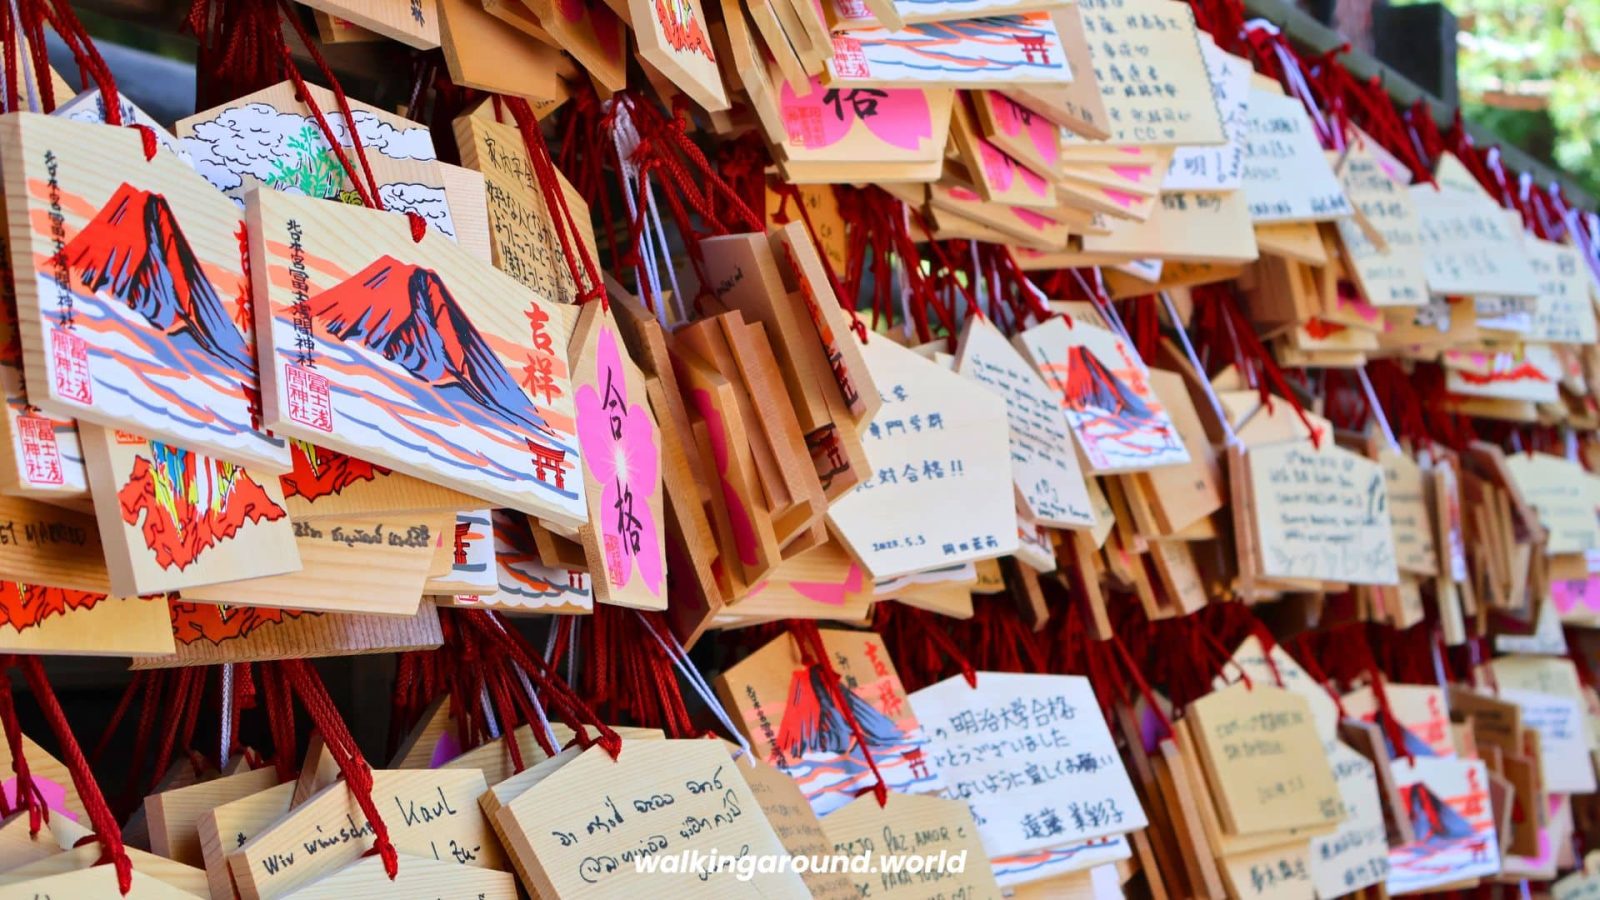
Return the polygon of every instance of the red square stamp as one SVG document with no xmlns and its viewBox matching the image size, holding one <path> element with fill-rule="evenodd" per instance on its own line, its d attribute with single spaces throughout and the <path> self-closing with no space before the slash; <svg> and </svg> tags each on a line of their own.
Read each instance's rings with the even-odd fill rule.
<svg viewBox="0 0 1600 900">
<path fill-rule="evenodd" d="M 833 38 L 833 67 L 835 77 L 852 78 L 863 78 L 870 77 L 870 68 L 859 40 L 845 35 L 835 34 Z"/>
<path fill-rule="evenodd" d="M 30 415 L 20 415 L 17 420 L 24 463 L 24 477 L 29 484 L 46 485 L 60 485 L 64 483 L 64 475 L 53 421 L 45 417 Z"/>
<path fill-rule="evenodd" d="M 822 109 L 818 107 L 802 107 L 783 110 L 784 127 L 790 144 L 799 147 L 821 147 L 824 143 Z"/>
<path fill-rule="evenodd" d="M 64 399 L 86 404 L 92 403 L 92 384 L 88 360 L 88 344 L 82 337 L 68 330 L 57 328 L 52 331 L 51 342 L 53 369 L 56 393 Z"/>
<path fill-rule="evenodd" d="M 333 431 L 331 396 L 327 378 L 301 366 L 286 363 L 285 372 L 288 418 L 294 422 L 329 433 Z"/>
<path fill-rule="evenodd" d="M 604 538 L 606 563 L 610 580 L 613 586 L 621 587 L 626 582 L 628 561 L 623 549 L 623 543 L 620 537 L 614 534 L 606 534 Z"/>
</svg>

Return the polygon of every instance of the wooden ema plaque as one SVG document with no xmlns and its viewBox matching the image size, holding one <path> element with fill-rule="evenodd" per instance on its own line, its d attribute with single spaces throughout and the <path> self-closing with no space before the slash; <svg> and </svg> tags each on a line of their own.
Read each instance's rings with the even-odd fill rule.
<svg viewBox="0 0 1600 900">
<path fill-rule="evenodd" d="M 247 314 L 249 291 L 242 265 L 242 223 L 237 209 L 173 154 L 159 153 L 143 165 L 142 141 L 134 131 L 16 112 L 0 119 L 0 143 L 9 159 L 24 161 L 6 168 L 6 204 L 22 354 L 32 402 L 58 417 L 73 417 L 109 427 L 135 428 L 151 437 L 274 474 L 288 469 L 284 443 L 259 431 L 253 325 Z M 138 257 L 141 275 L 122 261 Z"/>
<path fill-rule="evenodd" d="M 790 855 L 804 855 L 816 858 L 831 855 L 833 850 L 817 816 L 793 779 L 778 769 L 742 756 L 735 761 L 751 792 L 784 848 Z M 800 874 L 812 897 L 821 900 L 853 900 L 858 897 L 855 886 L 847 874 L 809 871 Z"/>
<path fill-rule="evenodd" d="M 163 597 L 111 597 L 103 593 L 0 581 L 0 652 L 28 654 L 129 656 L 139 658 L 171 654 L 174 648 Z"/>
<path fill-rule="evenodd" d="M 5 411 L 0 423 L 0 480 L 0 489 L 10 495 L 81 502 L 87 496 L 88 485 L 75 420 L 50 417 L 30 403 L 26 392 L 21 338 L 19 333 L 14 290 L 12 284 L 11 257 L 5 237 L 0 237 L 0 349 L 0 390 L 4 393 Z"/>
<path fill-rule="evenodd" d="M 415 516 L 360 520 L 315 520 L 294 523 L 295 542 L 303 567 L 295 572 L 240 581 L 212 583 L 183 590 L 183 598 L 195 602 L 414 617 L 439 544 L 454 532 L 454 514 L 436 513 Z"/>
<path fill-rule="evenodd" d="M 1145 364 L 1118 335 L 1102 327 L 1076 320 L 1071 326 L 1058 316 L 1017 336 L 1013 341 L 1031 360 L 1045 381 L 1055 392 L 1094 474 L 1123 473 L 1189 462 L 1190 457 L 1174 423 L 1153 390 Z"/>
<path fill-rule="evenodd" d="M 484 173 L 494 264 L 541 296 L 562 303 L 576 303 L 578 291 L 563 256 L 553 212 L 548 209 L 520 132 L 506 111 L 504 121 L 495 120 L 493 101 L 487 100 L 469 114 L 456 118 L 454 128 L 464 164 Z M 594 261 L 599 259 L 587 204 L 560 172 L 556 173 L 561 192 L 578 232 L 577 237 Z"/>
<path fill-rule="evenodd" d="M 436 648 L 443 643 L 437 610 L 432 603 L 423 602 L 413 616 L 346 614 L 297 609 L 223 605 L 172 600 L 165 632 L 176 644 L 164 652 L 148 654 L 131 662 L 134 669 L 398 652 Z"/>
<path fill-rule="evenodd" d="M 285 81 L 179 120 L 175 128 L 181 148 L 193 159 L 198 172 L 242 207 L 249 190 L 259 188 L 360 205 L 360 198 L 306 102 L 298 99 L 294 84 Z M 351 115 L 385 210 L 395 213 L 415 213 L 446 237 L 456 238 L 454 218 L 430 130 L 418 123 L 359 101 L 349 100 Z M 336 96 L 325 88 L 307 84 L 309 94 L 324 114 L 337 142 L 353 159 L 353 139 Z"/>
<path fill-rule="evenodd" d="M 128 596 L 162 593 L 207 584 L 298 571 L 300 562 L 281 489 L 274 477 L 255 478 L 242 466 L 130 433 L 83 423 L 79 429 L 113 593 Z"/>
<path fill-rule="evenodd" d="M 964 21 L 914 24 L 895 31 L 890 27 L 870 27 L 835 34 L 830 58 L 826 59 L 828 85 L 857 87 L 900 87 L 915 86 L 982 89 L 1014 84 L 1063 85 L 1074 80 L 1056 21 L 1050 11 L 1037 11 Z"/>
<path fill-rule="evenodd" d="M 305 4 L 320 12 L 343 20 L 419 50 L 430 50 L 440 46 L 440 34 L 436 0 L 409 0 L 406 4 L 390 3 L 379 0 L 311 0 Z"/>
<path fill-rule="evenodd" d="M 833 363 L 838 335 L 829 324 L 827 340 L 823 338 L 808 314 L 813 304 L 790 292 L 778 263 L 779 251 L 762 235 L 745 234 L 707 239 L 703 244 L 711 291 L 723 307 L 739 311 L 747 323 L 761 323 L 770 342 L 815 469 L 828 499 L 833 502 L 869 476 L 856 425 L 856 410 L 865 410 L 875 397 L 863 397 L 852 381 L 841 383 Z"/>
<path fill-rule="evenodd" d="M 371 826 L 342 782 L 329 786 L 227 854 L 228 865 L 241 898 L 251 900 L 281 896 L 358 860 L 372 845 Z M 478 807 L 476 799 L 488 789 L 481 770 L 375 770 L 373 796 L 397 850 L 464 866 L 505 870 L 505 862 L 500 847 Z"/>
<path fill-rule="evenodd" d="M 667 608 L 661 435 L 646 397 L 642 373 L 629 357 L 604 302 L 590 302 L 583 307 L 568 350 L 575 396 L 577 428 L 588 507 L 588 523 L 579 529 L 595 599 L 603 603 L 658 611 Z"/>
<path fill-rule="evenodd" d="M 923 879 L 905 872 L 851 876 L 860 895 L 898 900 L 928 897 L 930 889 L 947 896 L 958 896 L 979 900 L 998 900 L 1002 895 L 971 814 L 963 802 L 937 797 L 889 792 L 886 805 L 881 807 L 870 791 L 823 819 L 823 829 L 836 853 L 942 855 L 947 865 L 931 867 Z"/>
<path fill-rule="evenodd" d="M 863 444 L 874 477 L 831 505 L 827 514 L 831 527 L 876 579 L 1005 555 L 1017 550 L 1016 519 L 1006 411 L 986 388 L 934 364 L 881 335 L 873 334 L 862 351 L 869 371 L 884 401 L 865 427 Z M 952 509 L 962 510 L 959 518 L 946 515 Z"/>
<path fill-rule="evenodd" d="M 392 881 L 384 870 L 382 859 L 375 857 L 363 858 L 288 895 L 296 900 L 378 900 L 400 896 L 437 898 L 441 900 L 518 900 L 516 878 L 512 873 L 456 865 L 452 862 L 401 852 L 398 856 L 398 874 Z"/>
<path fill-rule="evenodd" d="M 627 6 L 641 57 L 704 110 L 717 112 L 729 109 L 729 101 L 711 43 L 705 15 L 699 0 L 679 0 L 673 3 L 662 0 L 628 0 Z"/>
<path fill-rule="evenodd" d="M 1142 829 L 1148 823 L 1086 677 L 979 672 L 975 688 L 959 674 L 911 694 L 909 700 L 933 742 L 933 761 L 971 810 L 987 857 L 1024 855 L 1058 846 Z M 993 746 L 1012 747 L 1001 757 L 988 755 Z M 1052 735 L 1050 740 L 1030 741 L 1029 734 Z M 1012 774 L 1024 770 L 1034 774 L 1014 781 Z"/>
<path fill-rule="evenodd" d="M 568 371 L 560 351 L 569 332 L 561 313 L 515 280 L 478 262 L 447 239 L 430 232 L 416 243 L 402 217 L 257 190 L 248 200 L 256 305 L 267 373 L 263 402 L 265 418 L 274 429 L 531 514 L 565 528 L 577 528 L 586 518 Z"/>
<path fill-rule="evenodd" d="M 724 743 L 712 740 L 625 741 L 615 761 L 598 745 L 583 751 L 569 750 L 523 774 L 532 784 L 514 798 L 504 799 L 494 817 L 530 893 L 547 897 L 617 896 L 617 892 L 643 888 L 673 900 L 702 896 L 805 898 L 811 894 L 795 872 L 759 874 L 746 881 L 727 869 L 706 876 L 677 866 L 665 866 L 650 876 L 635 871 L 635 860 L 644 854 L 682 865 L 685 851 L 781 854 L 785 850 Z"/>
<path fill-rule="evenodd" d="M 1010 431 L 1013 482 L 1029 512 L 1039 523 L 1058 528 L 1080 528 L 1094 525 L 1094 516 L 1068 424 L 1054 395 L 1030 365 L 988 319 L 969 318 L 955 360 L 955 372 L 980 383 L 1004 398 Z"/>
<path fill-rule="evenodd" d="M 481 606 L 508 612 L 581 614 L 593 610 L 593 597 L 589 574 L 581 570 L 543 564 L 525 516 L 497 509 L 492 515 L 497 587 L 492 594 L 460 594 L 439 598 L 441 602 L 456 606 Z"/>
<path fill-rule="evenodd" d="M 1305 698 L 1265 684 L 1238 684 L 1207 695 L 1191 704 L 1188 715 L 1195 727 L 1195 737 L 1224 829 L 1230 835 L 1251 835 L 1294 828 L 1314 828 L 1343 819 L 1337 789 Z"/>
<path fill-rule="evenodd" d="M 152 852 L 187 865 L 204 868 L 204 858 L 197 822 L 207 810 L 266 790 L 278 784 L 276 768 L 269 766 L 150 795 L 145 798 L 143 808 L 148 822 Z"/>
<path fill-rule="evenodd" d="M 764 57 L 746 22 L 739 0 L 725 0 L 723 7 L 729 52 L 764 133 L 772 144 L 792 182 L 802 182 L 807 164 L 846 165 L 864 162 L 902 165 L 905 177 L 923 176 L 930 165 L 935 178 L 942 164 L 954 96 L 949 90 L 912 88 L 874 89 L 840 89 L 826 87 L 818 76 L 807 75 L 798 88 L 784 77 L 776 61 Z M 835 271 L 843 271 L 844 259 L 834 259 Z"/>
<path fill-rule="evenodd" d="M 829 731 L 824 738 L 817 723 L 838 713 L 821 668 L 804 666 L 793 638 L 783 634 L 718 677 L 713 684 L 737 727 L 748 737 L 757 759 L 775 766 L 796 780 L 818 814 L 824 817 L 849 801 L 856 791 L 871 787 L 872 779 L 853 736 Z M 925 757 L 933 748 L 917 719 L 881 638 L 871 633 L 824 629 L 819 632 L 840 679 L 840 694 L 864 726 L 870 752 L 891 791 L 935 792 L 943 788 L 943 779 Z"/>
</svg>

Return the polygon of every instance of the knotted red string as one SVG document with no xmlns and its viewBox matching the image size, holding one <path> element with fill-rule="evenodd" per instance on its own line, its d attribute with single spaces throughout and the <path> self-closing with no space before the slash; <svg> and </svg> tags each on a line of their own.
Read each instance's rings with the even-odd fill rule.
<svg viewBox="0 0 1600 900">
<path fill-rule="evenodd" d="M 323 739 L 325 747 L 338 766 L 348 789 L 371 827 L 374 839 L 374 849 L 382 861 L 385 872 L 392 881 L 398 875 L 398 855 L 371 794 L 374 786 L 372 772 L 343 721 L 315 670 L 303 659 L 289 659 L 278 662 L 293 692 L 297 695 Z"/>
<path fill-rule="evenodd" d="M 132 888 L 132 865 L 123 845 L 120 828 L 106 802 L 43 670 L 42 663 L 35 657 L 12 658 L 10 664 L 19 667 L 56 738 L 74 786 L 94 828 L 95 835 L 105 850 L 98 864 L 111 863 L 114 867 L 120 892 L 125 896 Z"/>
<path fill-rule="evenodd" d="M 806 620 L 789 620 L 788 627 L 798 646 L 803 664 L 820 668 L 831 700 L 846 722 L 867 765 L 875 780 L 872 790 L 881 808 L 887 804 L 888 787 L 872 754 L 864 733 L 843 692 L 840 676 L 834 668 L 815 622 Z"/>
</svg>

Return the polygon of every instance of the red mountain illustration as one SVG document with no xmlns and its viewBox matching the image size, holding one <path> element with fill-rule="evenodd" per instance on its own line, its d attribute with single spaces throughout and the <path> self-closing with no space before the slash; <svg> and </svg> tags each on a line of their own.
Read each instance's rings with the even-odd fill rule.
<svg viewBox="0 0 1600 900">
<path fill-rule="evenodd" d="M 1480 385 L 1524 381 L 1546 383 L 1550 381 L 1549 377 L 1531 363 L 1525 362 L 1509 370 L 1493 371 L 1487 374 L 1481 374 L 1466 370 L 1458 370 L 1457 374 L 1465 383 Z"/>
<path fill-rule="evenodd" d="M 226 640 L 244 638 L 260 627 L 278 624 L 305 616 L 321 616 L 316 612 L 246 606 L 232 607 L 192 603 L 175 600 L 169 604 L 175 640 L 180 644 L 189 645 L 204 640 L 219 644 Z"/>
<path fill-rule="evenodd" d="M 254 372 L 250 348 L 226 312 L 223 303 L 201 267 L 165 197 L 123 183 L 84 229 L 64 249 L 70 267 L 78 272 L 81 283 L 92 292 L 107 290 L 165 333 L 188 332 L 200 347 L 244 373 Z"/>
<path fill-rule="evenodd" d="M 1436 839 L 1449 839 L 1469 837 L 1474 833 L 1473 825 L 1442 800 L 1423 783 L 1400 788 L 1402 797 L 1408 808 L 1416 831 L 1416 839 L 1423 843 Z"/>
<path fill-rule="evenodd" d="M 148 443 L 155 461 L 137 456 L 129 481 L 117 492 L 122 517 L 127 524 L 136 525 L 143 515 L 143 536 L 161 568 L 186 568 L 207 549 L 235 536 L 246 524 L 281 519 L 287 514 L 242 467 L 154 441 Z"/>
<path fill-rule="evenodd" d="M 390 474 L 390 470 L 338 452 L 324 449 L 300 440 L 291 440 L 292 472 L 279 478 L 285 496 L 299 496 L 310 502 L 325 496 L 336 495 L 351 484 L 368 481 Z"/>
<path fill-rule="evenodd" d="M 1143 421 L 1151 417 L 1151 409 L 1126 385 L 1087 347 L 1077 346 L 1069 349 L 1066 383 L 1063 387 L 1064 401 L 1067 407 L 1078 410 L 1095 409 L 1104 411 L 1113 417 Z"/>
<path fill-rule="evenodd" d="M 688 5 L 680 0 L 654 0 L 655 13 L 667 42 L 674 50 L 697 53 L 709 60 L 715 59 L 713 50 L 699 20 Z"/>
<path fill-rule="evenodd" d="M 64 614 L 68 611 L 91 608 L 107 595 L 0 580 L 0 626 L 8 625 L 16 631 L 35 626 L 52 616 Z"/>
<path fill-rule="evenodd" d="M 435 385 L 454 385 L 479 405 L 524 428 L 548 430 L 529 400 L 434 271 L 384 255 L 351 278 L 313 297 L 313 313 L 339 340 L 356 341 L 402 367 L 419 380 Z"/>
<path fill-rule="evenodd" d="M 854 741 L 854 736 L 842 712 L 834 703 L 831 692 L 827 688 L 827 674 L 820 665 L 800 667 L 793 673 L 786 707 L 775 742 L 777 751 L 786 758 L 797 759 L 809 752 L 849 753 Z M 905 739 L 895 723 L 841 682 L 839 690 L 849 706 L 869 746 L 891 746 Z"/>
</svg>

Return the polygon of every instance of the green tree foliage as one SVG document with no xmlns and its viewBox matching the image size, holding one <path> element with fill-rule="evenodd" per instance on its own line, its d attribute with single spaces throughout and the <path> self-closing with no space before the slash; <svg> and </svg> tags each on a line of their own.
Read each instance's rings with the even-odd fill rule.
<svg viewBox="0 0 1600 900">
<path fill-rule="evenodd" d="M 1459 19 L 1461 28 L 1458 44 L 1458 71 L 1464 114 L 1534 155 L 1549 160 L 1582 181 L 1592 193 L 1600 186 L 1600 0 L 1446 0 L 1445 4 Z"/>
</svg>

